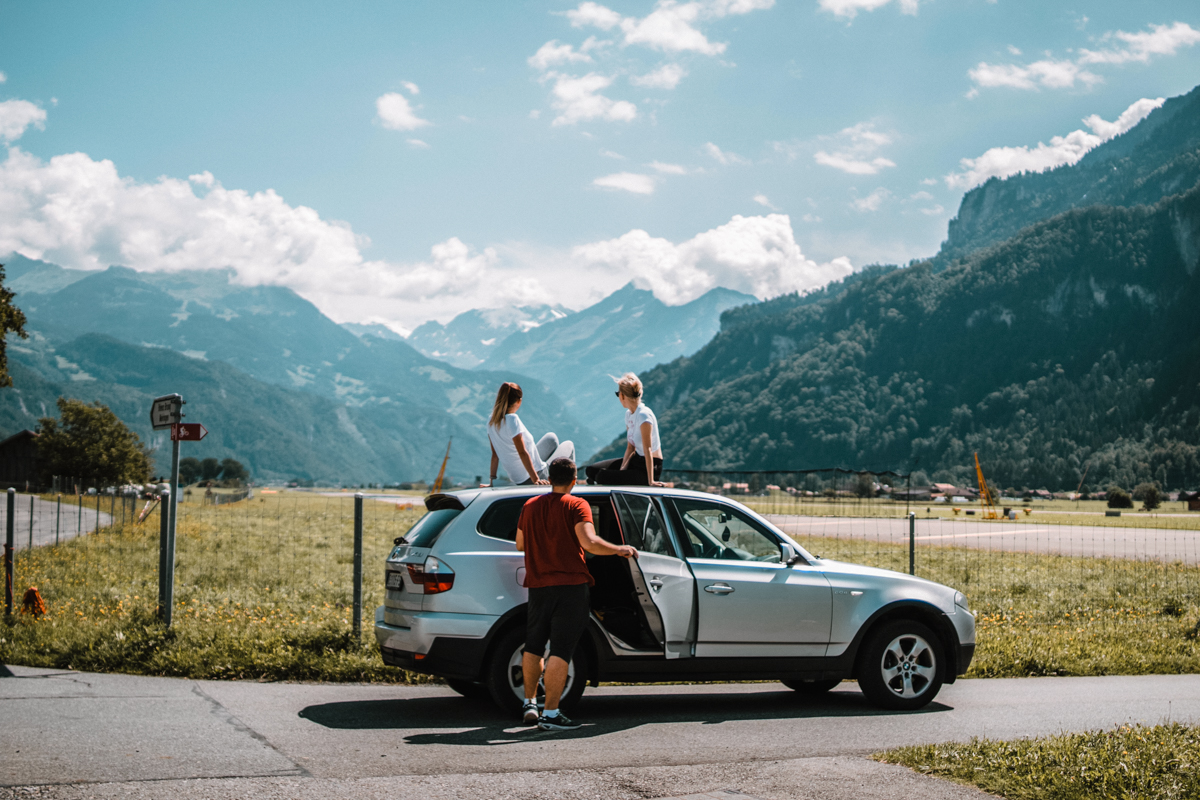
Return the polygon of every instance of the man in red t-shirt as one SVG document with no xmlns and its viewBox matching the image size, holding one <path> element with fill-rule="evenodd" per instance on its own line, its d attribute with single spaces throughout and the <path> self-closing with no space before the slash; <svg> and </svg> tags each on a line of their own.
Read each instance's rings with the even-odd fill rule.
<svg viewBox="0 0 1200 800">
<path fill-rule="evenodd" d="M 584 499 L 570 495 L 577 476 L 575 464 L 569 459 L 561 458 L 551 462 L 547 471 L 553 492 L 529 500 L 523 508 L 516 536 L 516 548 L 525 553 L 526 584 L 528 588 L 527 629 L 523 660 L 525 695 L 523 718 L 526 723 L 536 722 L 542 730 L 570 730 L 581 727 L 559 711 L 558 706 L 566 681 L 571 658 L 589 617 L 589 587 L 595 583 L 586 565 L 585 551 L 598 555 L 638 556 L 635 548 L 623 545 L 612 545 L 595 534 L 590 506 Z M 545 711 L 539 715 L 536 699 L 538 681 L 545 667 Z M 544 666 L 542 657 L 549 640 L 550 656 Z"/>
</svg>

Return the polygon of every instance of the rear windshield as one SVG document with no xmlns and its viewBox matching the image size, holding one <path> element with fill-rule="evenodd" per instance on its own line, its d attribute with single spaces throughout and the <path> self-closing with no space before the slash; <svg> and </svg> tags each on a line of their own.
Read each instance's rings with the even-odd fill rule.
<svg viewBox="0 0 1200 800">
<path fill-rule="evenodd" d="M 404 536 L 408 544 L 415 547 L 431 547 L 443 531 L 453 519 L 463 512 L 459 509 L 444 509 L 427 512 Z"/>
<path fill-rule="evenodd" d="M 476 530 L 482 535 L 508 541 L 515 542 L 517 529 L 522 509 L 530 497 L 515 497 L 496 501 L 483 513 Z"/>
</svg>

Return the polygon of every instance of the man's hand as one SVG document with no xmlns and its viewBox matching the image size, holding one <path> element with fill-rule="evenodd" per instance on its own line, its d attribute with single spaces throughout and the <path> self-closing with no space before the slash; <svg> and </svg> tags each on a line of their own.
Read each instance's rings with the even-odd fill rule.
<svg viewBox="0 0 1200 800">
<path fill-rule="evenodd" d="M 638 556 L 638 551 L 634 547 L 626 545 L 622 545 L 617 548 L 617 555 L 627 558 L 632 558 L 636 559 Z"/>
</svg>

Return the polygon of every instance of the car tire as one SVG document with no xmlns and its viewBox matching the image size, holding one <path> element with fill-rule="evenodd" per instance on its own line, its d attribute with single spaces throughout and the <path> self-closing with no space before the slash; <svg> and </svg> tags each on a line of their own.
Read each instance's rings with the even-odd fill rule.
<svg viewBox="0 0 1200 800">
<path fill-rule="evenodd" d="M 466 698 L 475 700 L 490 699 L 490 692 L 486 684 L 480 682 L 456 679 L 446 679 L 447 685 L 454 691 Z"/>
<path fill-rule="evenodd" d="M 524 701 L 523 677 L 520 663 L 525 643 L 525 629 L 521 627 L 512 630 L 501 637 L 492 651 L 486 673 L 486 688 L 493 702 L 504 712 L 518 714 Z M 586 686 L 589 669 L 586 652 L 582 646 L 577 646 L 569 668 L 568 681 L 560 701 L 560 707 L 569 712 L 580 700 Z"/>
<path fill-rule="evenodd" d="M 897 620 L 883 625 L 871 632 L 864 643 L 859 666 L 858 683 L 866 698 L 875 705 L 889 710 L 915 710 L 923 707 L 933 700 L 942 685 L 945 666 L 943 643 L 929 627 L 914 620 Z"/>
<path fill-rule="evenodd" d="M 792 679 L 780 681 L 787 687 L 802 695 L 816 697 L 827 693 L 841 683 L 843 679 L 839 678 L 837 679 L 807 680 L 803 679 Z"/>
</svg>

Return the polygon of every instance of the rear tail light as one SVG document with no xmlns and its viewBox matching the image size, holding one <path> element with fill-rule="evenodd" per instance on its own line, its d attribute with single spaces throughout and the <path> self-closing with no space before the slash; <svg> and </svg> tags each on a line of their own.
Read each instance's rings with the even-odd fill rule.
<svg viewBox="0 0 1200 800">
<path fill-rule="evenodd" d="M 446 564 L 434 557 L 430 556 L 425 561 L 423 565 L 407 564 L 410 581 L 413 587 L 413 591 L 429 595 L 448 591 L 453 587 L 455 575 L 454 571 Z"/>
</svg>

